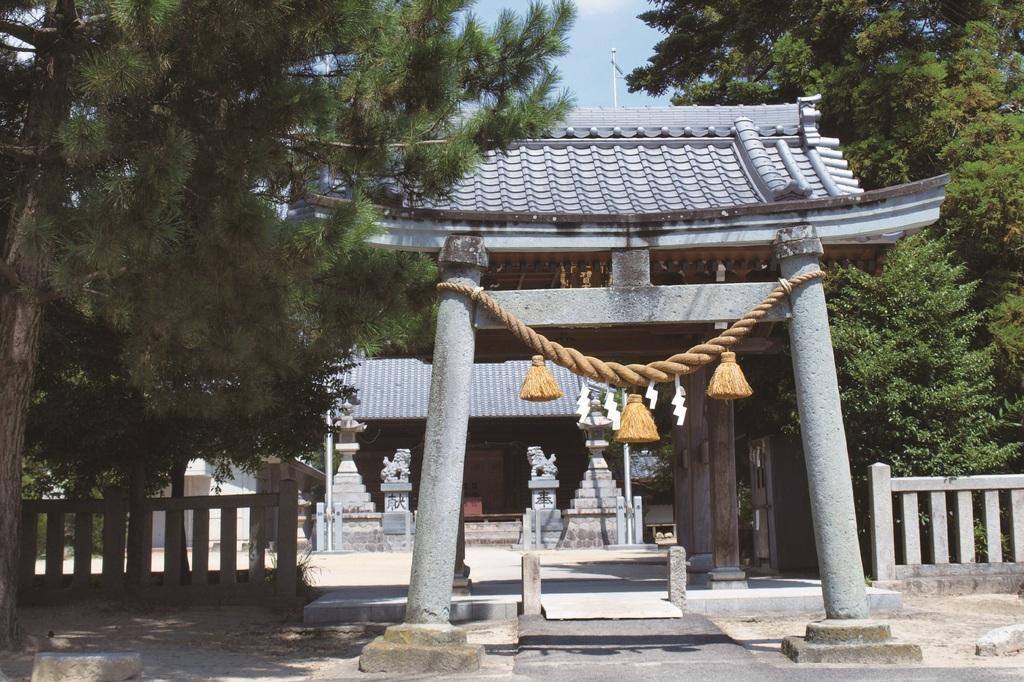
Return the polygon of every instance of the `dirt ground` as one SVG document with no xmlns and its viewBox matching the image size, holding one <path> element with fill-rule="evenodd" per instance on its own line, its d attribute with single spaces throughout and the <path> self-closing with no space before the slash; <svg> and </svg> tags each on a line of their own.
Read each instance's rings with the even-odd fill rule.
<svg viewBox="0 0 1024 682">
<path fill-rule="evenodd" d="M 342 626 L 309 629 L 301 625 L 301 610 L 285 614 L 257 607 L 205 607 L 179 608 L 140 605 L 127 607 L 107 604 L 80 604 L 72 606 L 27 608 L 22 611 L 22 626 L 39 649 L 56 651 L 133 650 L 142 652 L 145 680 L 190 682 L 199 680 L 277 682 L 333 677 L 355 671 L 355 660 L 364 644 L 384 630 L 383 626 Z M 470 640 L 499 648 L 511 648 L 515 640 L 516 623 L 474 623 L 470 633 Z M 0 654 L 0 670 L 12 682 L 29 681 L 33 654 L 29 652 L 14 657 Z"/>
<path fill-rule="evenodd" d="M 279 682 L 346 677 L 356 672 L 355 660 L 364 644 L 384 630 L 382 626 L 341 626 L 309 629 L 301 626 L 301 611 L 282 613 L 256 607 L 206 607 L 178 608 L 146 605 L 124 606 L 91 603 L 71 606 L 24 608 L 21 619 L 27 633 L 45 650 L 136 650 L 142 652 L 146 680 L 192 682 L 197 680 Z M 1024 678 L 1024 655 L 983 659 L 974 655 L 974 641 L 992 628 L 1013 623 L 1024 623 L 1024 602 L 1012 595 L 975 595 L 971 596 L 924 597 L 904 596 L 904 609 L 884 618 L 892 624 L 895 636 L 922 644 L 925 665 L 1021 667 Z M 712 618 L 730 636 L 756 652 L 777 654 L 782 636 L 801 634 L 808 620 L 822 618 L 822 613 L 765 617 Z M 484 644 L 493 652 L 511 652 L 516 638 L 515 621 L 471 624 L 470 640 Z M 0 669 L 12 682 L 29 680 L 33 655 L 27 653 L 0 659 Z M 493 658 L 510 661 L 510 655 Z"/>
<path fill-rule="evenodd" d="M 1024 622 L 1024 601 L 1014 595 L 919 596 L 903 594 L 903 607 L 899 612 L 878 617 L 890 623 L 895 637 L 917 643 L 921 646 L 925 666 L 983 666 L 1020 667 L 1024 678 L 1024 653 L 1005 657 L 979 657 L 975 655 L 975 641 L 989 631 L 997 627 Z M 755 651 L 764 652 L 777 652 L 782 638 L 791 635 L 803 635 L 806 622 L 823 618 L 823 613 L 755 617 L 710 617 L 727 635 Z"/>
</svg>

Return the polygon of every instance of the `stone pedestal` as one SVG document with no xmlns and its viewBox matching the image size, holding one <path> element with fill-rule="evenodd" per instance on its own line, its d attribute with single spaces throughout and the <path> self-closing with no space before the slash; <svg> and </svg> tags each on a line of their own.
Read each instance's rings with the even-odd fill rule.
<svg viewBox="0 0 1024 682">
<path fill-rule="evenodd" d="M 720 567 L 712 569 L 708 574 L 708 587 L 711 589 L 747 589 L 746 573 L 738 567 Z"/>
<path fill-rule="evenodd" d="M 556 508 L 557 490 L 560 482 L 553 478 L 533 478 L 528 483 L 532 500 L 532 508 L 523 516 L 523 531 L 521 539 L 521 544 L 525 549 L 528 539 L 530 547 L 537 548 L 552 549 L 557 547 L 561 539 L 564 526 L 561 511 Z"/>
<path fill-rule="evenodd" d="M 783 640 L 781 651 L 795 662 L 804 663 L 900 664 L 913 664 L 922 662 L 920 646 L 892 638 L 890 627 L 887 623 L 864 619 L 828 619 L 823 621 L 808 623 L 805 637 L 788 637 Z"/>
<path fill-rule="evenodd" d="M 408 482 L 386 482 L 381 484 L 381 491 L 384 495 L 384 510 L 381 517 L 382 529 L 387 549 L 391 551 L 411 551 L 413 544 L 413 539 L 415 532 L 415 521 L 414 516 L 410 509 L 410 493 L 413 485 Z"/>
<path fill-rule="evenodd" d="M 377 638 L 364 648 L 359 660 L 359 668 L 362 672 L 407 675 L 430 673 L 457 673 L 478 671 L 482 663 L 483 646 L 467 644 L 465 631 L 448 624 L 402 624 L 388 627 L 383 636 Z"/>
</svg>

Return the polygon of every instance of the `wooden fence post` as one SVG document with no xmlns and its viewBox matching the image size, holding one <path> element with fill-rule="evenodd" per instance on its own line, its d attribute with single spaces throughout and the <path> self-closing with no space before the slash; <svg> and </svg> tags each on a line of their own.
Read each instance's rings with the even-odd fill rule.
<svg viewBox="0 0 1024 682">
<path fill-rule="evenodd" d="M 124 589 L 126 514 L 127 506 L 124 492 L 116 488 L 108 488 L 104 489 L 103 543 L 102 582 L 104 589 L 119 592 Z"/>
<path fill-rule="evenodd" d="M 37 530 L 38 513 L 23 508 L 21 518 L 19 564 L 20 562 L 19 581 L 20 588 L 24 591 L 31 589 L 34 583 L 37 552 Z"/>
<path fill-rule="evenodd" d="M 891 481 L 891 467 L 881 463 L 875 463 L 869 467 L 868 475 L 870 490 L 870 511 L 871 519 L 870 532 L 873 569 L 876 581 L 891 581 L 896 579 L 895 570 L 895 548 L 893 526 L 893 511 Z"/>
<path fill-rule="evenodd" d="M 279 484 L 279 501 L 277 519 L 277 568 L 275 588 L 278 594 L 285 596 L 295 596 L 297 589 L 297 555 L 298 491 L 296 482 L 291 479 L 282 479 Z"/>
</svg>

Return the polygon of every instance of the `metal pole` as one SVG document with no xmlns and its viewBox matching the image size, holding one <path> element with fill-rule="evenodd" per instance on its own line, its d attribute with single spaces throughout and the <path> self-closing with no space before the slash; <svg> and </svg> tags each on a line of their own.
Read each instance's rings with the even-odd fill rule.
<svg viewBox="0 0 1024 682">
<path fill-rule="evenodd" d="M 618 107 L 617 93 L 618 67 L 616 61 L 616 48 L 612 48 L 611 51 L 612 76 L 613 96 L 613 109 Z"/>
<path fill-rule="evenodd" d="M 324 551 L 334 551 L 334 538 L 333 519 L 334 515 L 333 494 L 333 464 L 334 436 L 332 418 L 332 410 L 327 410 L 326 415 L 326 421 L 328 429 L 325 446 L 325 513 L 324 518 L 326 526 L 326 541 Z"/>
<path fill-rule="evenodd" d="M 634 536 L 632 518 L 633 500 L 632 496 L 631 475 L 631 449 L 629 444 L 623 444 L 623 467 L 624 489 L 625 502 L 627 521 L 626 532 L 626 544 L 634 544 Z"/>
</svg>

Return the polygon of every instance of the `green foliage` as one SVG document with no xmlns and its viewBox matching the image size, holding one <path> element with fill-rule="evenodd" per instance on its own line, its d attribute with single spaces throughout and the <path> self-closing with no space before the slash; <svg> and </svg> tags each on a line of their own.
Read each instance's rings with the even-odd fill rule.
<svg viewBox="0 0 1024 682">
<path fill-rule="evenodd" d="M 671 90 L 677 103 L 715 104 L 792 102 L 799 96 L 821 92 L 824 132 L 841 138 L 851 168 L 867 187 L 893 185 L 943 173 L 951 174 L 941 220 L 926 231 L 927 239 L 941 239 L 939 249 L 957 281 L 980 280 L 979 286 L 956 289 L 930 269 L 923 244 L 897 249 L 886 272 L 905 270 L 906 280 L 885 276 L 871 289 L 876 300 L 868 301 L 869 280 L 845 269 L 831 284 L 833 316 L 848 429 L 862 451 L 872 448 L 894 458 L 896 445 L 912 448 L 901 456 L 927 474 L 924 452 L 942 438 L 949 441 L 935 450 L 936 465 L 947 473 L 1000 464 L 1023 436 L 1024 339 L 1021 335 L 1024 247 L 1024 88 L 1024 4 L 983 1 L 959 3 L 861 1 L 756 3 L 656 0 L 640 18 L 666 34 L 647 64 L 627 78 L 631 88 L 660 94 Z M 943 357 L 937 350 L 902 345 L 905 334 L 892 324 L 917 320 L 923 310 L 938 316 L 923 326 L 964 354 L 957 364 L 973 371 L 965 374 L 990 401 L 957 387 L 962 380 L 947 373 L 943 389 L 928 387 L 929 372 L 945 372 L 928 358 Z M 756 410 L 769 409 L 779 424 L 794 424 L 785 394 L 786 374 L 770 367 L 753 373 Z M 953 418 L 945 431 L 939 425 L 961 398 L 976 424 Z M 885 354 L 867 356 L 856 344 L 882 341 Z M 964 336 L 957 339 L 935 325 L 940 322 Z M 922 350 L 922 360 L 910 362 L 913 349 Z M 955 461 L 958 454 L 970 457 L 968 463 Z M 910 406 L 921 413 L 911 420 Z M 892 417 L 882 407 L 897 408 Z"/>
<path fill-rule="evenodd" d="M 894 475 L 960 475 L 1000 470 L 1020 449 L 1020 443 L 1001 441 L 997 436 L 1001 426 L 994 414 L 999 400 L 992 376 L 993 355 L 990 349 L 971 347 L 982 316 L 969 308 L 975 284 L 964 283 L 965 267 L 952 265 L 945 243 L 916 236 L 902 241 L 890 254 L 882 273 L 876 277 L 849 266 L 832 273 L 829 280 L 833 341 L 838 362 L 847 436 L 854 469 L 860 470 L 876 460 L 891 464 Z"/>
<path fill-rule="evenodd" d="M 109 0 L 76 4 L 77 22 L 64 21 L 65 3 L 23 3 L 0 14 L 15 21 L 31 16 L 67 35 L 23 59 L 0 51 L 0 142 L 37 141 L 52 175 L 64 182 L 29 211 L 18 205 L 35 163 L 0 146 L 0 235 L 5 259 L 26 250 L 44 257 L 42 296 L 62 298 L 46 328 L 27 447 L 39 484 L 78 489 L 125 477 L 126 464 L 141 456 L 158 481 L 174 457 L 192 456 L 251 465 L 263 454 L 294 455 L 319 449 L 319 415 L 344 389 L 334 378 L 356 348 L 370 352 L 424 347 L 429 342 L 435 268 L 429 257 L 367 249 L 380 209 L 401 191 L 414 198 L 442 194 L 474 165 L 482 152 L 543 130 L 564 114 L 569 98 L 557 90 L 551 59 L 563 53 L 574 10 L 569 2 L 531 3 L 522 14 L 508 12 L 491 28 L 471 16 L 469 0 L 388 2 L 320 1 Z M 287 219 L 287 206 L 300 206 L 326 167 L 346 199 L 322 220 Z M 60 96 L 44 101 L 33 93 L 56 78 L 66 85 Z"/>
</svg>

